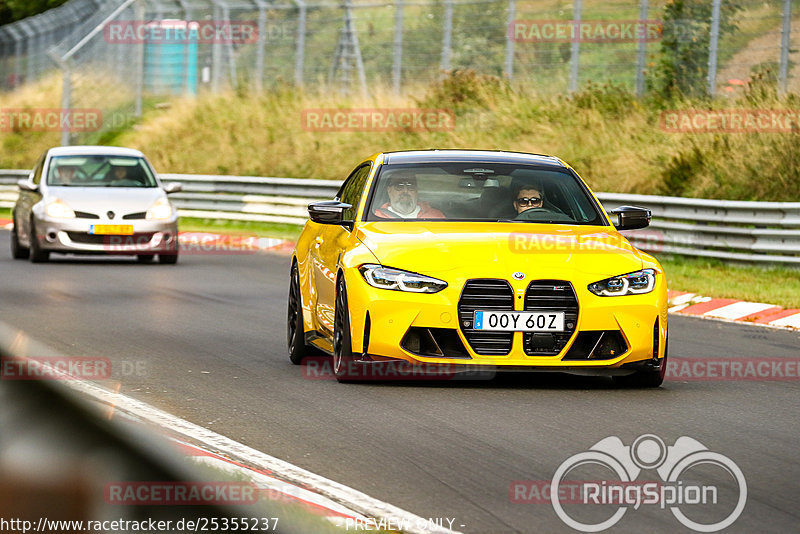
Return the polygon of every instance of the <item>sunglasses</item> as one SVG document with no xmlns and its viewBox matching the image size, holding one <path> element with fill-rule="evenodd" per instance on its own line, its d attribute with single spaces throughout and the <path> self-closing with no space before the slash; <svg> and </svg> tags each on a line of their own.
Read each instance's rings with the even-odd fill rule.
<svg viewBox="0 0 800 534">
<path fill-rule="evenodd" d="M 411 182 L 398 182 L 390 184 L 392 185 L 389 186 L 392 187 L 396 189 L 404 189 L 415 190 L 417 189 L 417 185 L 415 183 Z"/>
<path fill-rule="evenodd" d="M 522 197 L 515 200 L 518 204 L 523 206 L 528 205 L 538 204 L 542 202 L 542 197 Z"/>
</svg>

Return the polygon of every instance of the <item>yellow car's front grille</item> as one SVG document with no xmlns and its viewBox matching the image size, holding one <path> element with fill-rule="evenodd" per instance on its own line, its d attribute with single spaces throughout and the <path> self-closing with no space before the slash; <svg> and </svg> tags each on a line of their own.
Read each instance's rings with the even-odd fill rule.
<svg viewBox="0 0 800 534">
<path fill-rule="evenodd" d="M 459 299 L 458 310 L 460 328 L 474 352 L 481 355 L 506 355 L 511 351 L 513 340 L 513 332 L 498 332 L 473 329 L 474 310 L 512 311 L 514 307 L 514 299 L 512 287 L 506 280 L 494 279 L 475 279 L 467 281 Z"/>
<path fill-rule="evenodd" d="M 577 326 L 578 312 L 578 301 L 571 283 L 567 281 L 557 280 L 533 280 L 527 287 L 525 297 L 525 311 L 542 312 L 565 312 L 564 332 L 543 333 L 523 332 L 523 347 L 526 354 L 530 356 L 553 356 L 559 354 L 565 347 Z"/>
</svg>

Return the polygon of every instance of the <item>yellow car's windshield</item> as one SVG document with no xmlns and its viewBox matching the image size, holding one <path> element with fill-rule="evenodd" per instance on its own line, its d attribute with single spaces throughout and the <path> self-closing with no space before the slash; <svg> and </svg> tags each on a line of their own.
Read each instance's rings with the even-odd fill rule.
<svg viewBox="0 0 800 534">
<path fill-rule="evenodd" d="M 557 224 L 607 225 L 598 206 L 582 182 L 570 170 L 518 164 L 461 162 L 456 163 L 406 164 L 383 165 L 373 184 L 363 220 L 372 221 L 394 220 L 497 221 L 513 221 Z"/>
</svg>

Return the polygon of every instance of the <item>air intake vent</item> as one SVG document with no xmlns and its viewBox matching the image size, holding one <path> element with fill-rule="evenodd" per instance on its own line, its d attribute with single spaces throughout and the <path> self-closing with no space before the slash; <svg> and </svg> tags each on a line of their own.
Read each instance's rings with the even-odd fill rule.
<svg viewBox="0 0 800 534">
<path fill-rule="evenodd" d="M 508 281 L 495 279 L 476 279 L 468 281 L 465 285 L 459 300 L 458 311 L 460 327 L 472 349 L 479 355 L 507 355 L 512 348 L 513 332 L 501 332 L 477 330 L 473 330 L 474 310 L 489 310 L 510 311 L 514 310 L 514 302 L 513 291 Z"/>
<path fill-rule="evenodd" d="M 542 333 L 524 332 L 523 337 L 523 346 L 526 354 L 530 356 L 553 356 L 559 354 L 564 348 L 574 332 L 577 325 L 578 313 L 578 302 L 571 282 L 558 280 L 534 280 L 527 287 L 525 297 L 525 311 L 546 312 L 561 311 L 565 313 L 564 332 Z"/>
</svg>

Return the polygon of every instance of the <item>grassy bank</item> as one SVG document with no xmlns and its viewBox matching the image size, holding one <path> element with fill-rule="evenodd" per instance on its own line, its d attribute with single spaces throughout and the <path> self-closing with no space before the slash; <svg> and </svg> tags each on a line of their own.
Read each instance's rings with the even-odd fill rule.
<svg viewBox="0 0 800 534">
<path fill-rule="evenodd" d="M 360 159 L 376 151 L 421 148 L 475 148 L 514 150 L 558 155 L 574 166 L 595 190 L 745 200 L 788 200 L 800 198 L 800 133 L 756 133 L 702 134 L 668 133 L 660 127 L 661 113 L 667 109 L 800 109 L 800 98 L 793 94 L 780 98 L 757 82 L 739 94 L 721 100 L 664 102 L 653 99 L 638 100 L 623 87 L 590 85 L 568 97 L 538 95 L 535 88 L 510 85 L 499 79 L 461 71 L 432 86 L 412 88 L 409 96 L 400 97 L 378 88 L 368 99 L 304 92 L 286 86 L 270 93 L 250 94 L 244 91 L 174 100 L 149 108 L 140 122 L 105 139 L 108 143 L 142 149 L 161 172 L 209 173 L 342 179 Z M 455 129 L 443 131 L 375 131 L 361 132 L 311 131 L 302 124 L 303 111 L 322 108 L 437 108 L 455 112 Z M 1 132 L 0 168 L 30 168 L 41 150 L 58 142 L 56 132 Z M 53 79 L 9 95 L 0 95 L 0 107 L 53 106 Z"/>
</svg>

